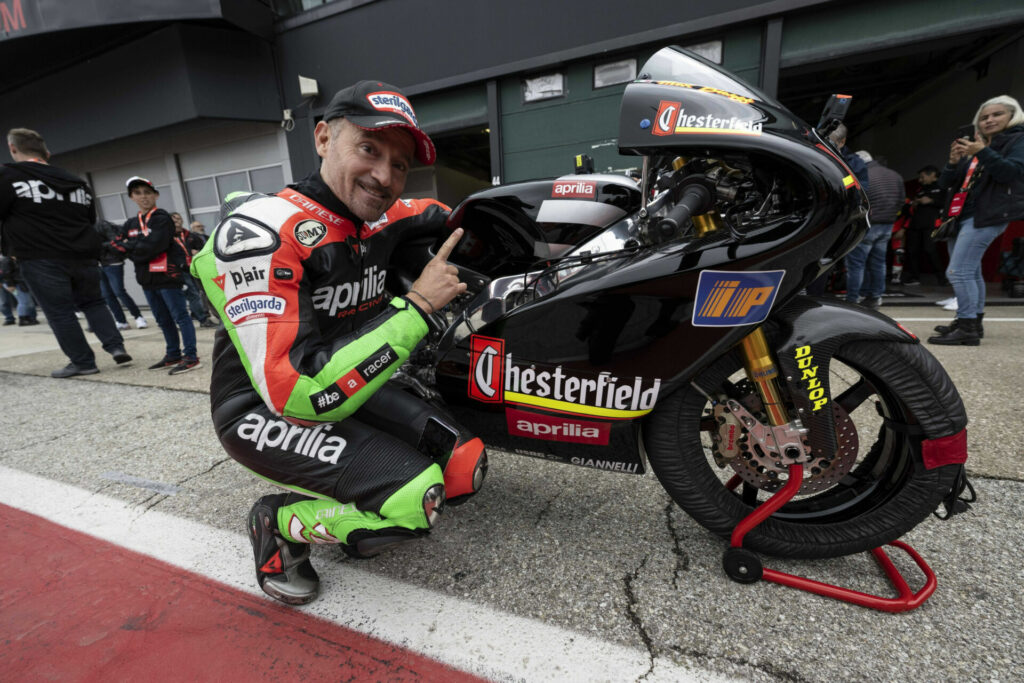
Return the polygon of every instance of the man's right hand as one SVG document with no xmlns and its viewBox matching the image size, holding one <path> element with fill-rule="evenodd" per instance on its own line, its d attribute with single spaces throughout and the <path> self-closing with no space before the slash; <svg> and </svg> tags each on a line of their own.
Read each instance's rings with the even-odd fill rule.
<svg viewBox="0 0 1024 683">
<path fill-rule="evenodd" d="M 435 256 L 428 263 L 412 286 L 409 293 L 419 306 L 428 314 L 440 309 L 467 289 L 467 284 L 459 281 L 457 268 L 447 263 L 447 259 L 462 236 L 463 228 L 457 228 L 442 245 Z"/>
</svg>

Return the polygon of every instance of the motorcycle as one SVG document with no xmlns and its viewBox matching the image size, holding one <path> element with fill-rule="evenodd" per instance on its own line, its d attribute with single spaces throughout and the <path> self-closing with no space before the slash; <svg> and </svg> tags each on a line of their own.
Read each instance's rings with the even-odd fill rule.
<svg viewBox="0 0 1024 683">
<path fill-rule="evenodd" d="M 433 318 L 430 336 L 396 377 L 425 398 L 438 401 L 491 448 L 595 469 L 642 475 L 650 467 L 673 500 L 704 527 L 725 538 L 761 503 L 785 486 L 794 470 L 802 477 L 796 495 L 746 536 L 745 547 L 776 556 L 819 559 L 870 550 L 900 537 L 963 489 L 967 415 L 957 390 L 943 368 L 911 332 L 876 311 L 800 293 L 856 245 L 867 229 L 865 194 L 826 136 L 841 119 L 849 100 L 835 95 L 817 127 L 808 126 L 775 101 L 705 59 L 673 46 L 656 52 L 622 94 L 619 153 L 638 156 L 640 177 L 584 173 L 489 188 L 468 197 L 450 213 L 448 226 L 466 231 L 451 258 L 469 289 Z M 441 240 L 433 234 L 408 240 L 397 259 L 408 265 L 395 288 L 408 285 Z"/>
</svg>

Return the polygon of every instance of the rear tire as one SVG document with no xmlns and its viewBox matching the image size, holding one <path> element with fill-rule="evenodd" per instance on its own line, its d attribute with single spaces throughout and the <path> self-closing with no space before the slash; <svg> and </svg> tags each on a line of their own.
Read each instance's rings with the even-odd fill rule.
<svg viewBox="0 0 1024 683">
<path fill-rule="evenodd" d="M 744 547 L 775 556 L 799 558 L 833 557 L 869 550 L 899 538 L 929 515 L 952 487 L 960 464 L 926 470 L 921 460 L 921 438 L 886 426 L 874 407 L 896 424 L 927 424 L 934 437 L 958 433 L 966 424 L 966 414 L 955 387 L 935 358 L 920 345 L 878 341 L 854 341 L 839 348 L 829 366 L 833 400 L 845 409 L 857 430 L 861 447 L 848 474 L 832 486 L 817 493 L 798 495 L 744 538 Z M 770 495 L 745 483 L 734 491 L 724 486 L 734 473 L 730 466 L 718 467 L 712 455 L 710 403 L 696 385 L 718 400 L 724 382 L 738 383 L 744 376 L 738 353 L 725 355 L 692 382 L 658 404 L 643 425 L 644 445 L 656 475 L 675 502 L 708 530 L 727 539 L 737 524 Z"/>
</svg>

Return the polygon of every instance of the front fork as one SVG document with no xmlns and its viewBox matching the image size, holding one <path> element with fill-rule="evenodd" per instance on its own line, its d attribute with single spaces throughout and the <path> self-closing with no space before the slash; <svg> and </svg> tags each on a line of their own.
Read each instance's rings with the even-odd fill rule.
<svg viewBox="0 0 1024 683">
<path fill-rule="evenodd" d="M 748 378 L 757 388 L 767 413 L 771 426 L 776 427 L 789 423 L 790 419 L 782 400 L 777 380 L 779 373 L 772 356 L 762 327 L 758 327 L 740 341 L 744 365 Z"/>
</svg>

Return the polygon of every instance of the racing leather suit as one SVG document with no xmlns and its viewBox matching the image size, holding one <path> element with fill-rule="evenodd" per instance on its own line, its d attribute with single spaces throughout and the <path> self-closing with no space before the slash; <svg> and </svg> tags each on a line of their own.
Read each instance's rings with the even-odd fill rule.
<svg viewBox="0 0 1024 683">
<path fill-rule="evenodd" d="M 378 221 L 366 224 L 351 214 L 316 173 L 273 196 L 240 193 L 229 198 L 224 218 L 193 261 L 192 270 L 225 323 L 215 342 L 211 389 L 212 417 L 220 440 L 230 456 L 262 477 L 306 496 L 278 510 L 278 531 L 290 542 L 342 543 L 359 549 L 366 540 L 417 536 L 429 528 L 445 499 L 438 486 L 447 483 L 449 497 L 474 493 L 473 468 L 485 460 L 482 443 L 465 432 L 449 415 L 388 381 L 428 331 L 425 314 L 411 300 L 384 290 L 389 258 L 404 233 L 442 225 L 448 208 L 433 200 L 399 200 Z"/>
</svg>

